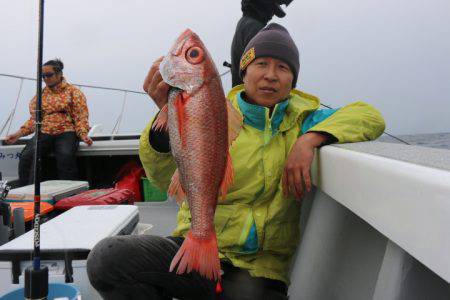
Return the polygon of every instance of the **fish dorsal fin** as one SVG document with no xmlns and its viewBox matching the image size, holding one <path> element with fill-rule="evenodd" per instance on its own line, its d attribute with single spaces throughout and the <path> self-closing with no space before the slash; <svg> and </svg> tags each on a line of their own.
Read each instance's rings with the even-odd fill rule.
<svg viewBox="0 0 450 300">
<path fill-rule="evenodd" d="M 224 176 L 221 183 L 219 191 L 219 201 L 221 202 L 225 200 L 228 189 L 232 184 L 233 183 L 234 175 L 234 171 L 230 154 L 228 149 L 227 156 L 227 158 Z"/>
<path fill-rule="evenodd" d="M 243 118 L 241 114 L 233 107 L 232 103 L 228 100 L 226 100 L 227 111 L 228 117 L 228 141 L 230 146 L 232 143 L 237 137 L 238 136 L 243 124 Z"/>
<path fill-rule="evenodd" d="M 227 153 L 227 158 L 225 171 L 224 176 L 221 183 L 219 193 L 220 197 L 219 200 L 222 201 L 225 199 L 228 189 L 233 183 L 234 173 L 234 169 L 233 169 L 231 156 L 229 152 L 229 148 L 234 140 L 237 138 L 242 127 L 243 122 L 243 118 L 241 114 L 232 106 L 231 102 L 227 100 L 226 103 L 227 103 L 228 125 L 228 143 L 229 145 Z"/>
</svg>

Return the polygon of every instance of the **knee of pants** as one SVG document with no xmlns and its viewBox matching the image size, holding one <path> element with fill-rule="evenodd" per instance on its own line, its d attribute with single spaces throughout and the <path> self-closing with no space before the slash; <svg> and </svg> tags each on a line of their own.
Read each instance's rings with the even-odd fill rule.
<svg viewBox="0 0 450 300">
<path fill-rule="evenodd" d="M 126 243 L 122 242 L 119 237 L 109 237 L 102 240 L 94 246 L 94 247 L 90 252 L 87 259 L 87 270 L 88 276 L 93 286 L 97 288 L 105 279 L 105 274 L 111 274 L 113 270 L 117 268 L 117 264 L 127 255 Z"/>
<path fill-rule="evenodd" d="M 162 238 L 157 236 L 152 236 L 148 235 L 144 237 L 136 236 L 118 236 L 106 238 L 100 241 L 91 251 L 87 260 L 87 269 L 88 275 L 91 280 L 95 280 L 101 278 L 105 278 L 105 274 L 111 274 L 111 277 L 116 277 L 112 274 L 117 274 L 121 273 L 123 276 L 136 270 L 132 269 L 137 267 L 146 262 L 141 259 L 144 259 L 160 255 L 159 251 Z M 141 240 L 145 237 L 145 241 Z"/>
</svg>

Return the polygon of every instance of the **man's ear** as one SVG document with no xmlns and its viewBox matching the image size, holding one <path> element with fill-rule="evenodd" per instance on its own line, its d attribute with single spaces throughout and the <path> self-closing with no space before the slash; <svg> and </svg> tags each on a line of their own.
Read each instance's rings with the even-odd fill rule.
<svg viewBox="0 0 450 300">
<path fill-rule="evenodd" d="M 246 73 L 246 69 L 245 69 L 242 74 L 242 81 L 244 82 L 245 81 Z"/>
</svg>

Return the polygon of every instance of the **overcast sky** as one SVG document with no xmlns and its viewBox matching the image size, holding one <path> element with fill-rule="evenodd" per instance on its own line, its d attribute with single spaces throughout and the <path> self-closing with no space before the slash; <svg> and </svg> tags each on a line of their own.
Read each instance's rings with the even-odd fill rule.
<svg viewBox="0 0 450 300">
<path fill-rule="evenodd" d="M 321 98 L 322 102 L 333 107 L 339 107 L 356 100 L 366 101 L 379 109 L 385 117 L 388 132 L 395 134 L 450 132 L 450 0 L 294 0 L 286 10 L 286 18 L 273 20 L 287 27 L 299 47 L 301 58 L 301 65 L 298 88 Z M 186 28 L 191 28 L 200 36 L 212 55 L 220 71 L 227 70 L 221 65 L 224 60 L 230 61 L 230 45 L 236 24 L 241 16 L 239 0 L 152 1 L 148 0 L 46 0 L 44 61 L 59 56 L 65 64 L 65 75 L 70 82 L 137 90 L 141 90 L 142 82 L 153 60 L 166 53 L 177 36 Z M 38 0 L 0 0 L 0 73 L 4 73 L 34 77 L 36 72 Z M 124 97 L 123 93 L 101 92 L 85 88 L 91 115 L 91 125 L 101 123 L 105 132 L 110 132 L 119 114 Z M 120 132 L 140 132 L 155 111 L 155 107 L 146 96 L 129 95 Z M 20 80 L 0 78 L 0 128 L 4 123 L 16 100 Z M 28 116 L 28 103 L 35 91 L 35 82 L 25 81 L 11 131 L 15 131 Z M 225 75 L 223 82 L 226 92 L 231 86 L 231 75 Z"/>
</svg>

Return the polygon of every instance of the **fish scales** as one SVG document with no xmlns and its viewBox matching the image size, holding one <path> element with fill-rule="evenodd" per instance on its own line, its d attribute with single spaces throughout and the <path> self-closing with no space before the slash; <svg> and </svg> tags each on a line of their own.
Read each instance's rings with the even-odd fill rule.
<svg viewBox="0 0 450 300">
<path fill-rule="evenodd" d="M 211 80 L 187 100 L 185 107 L 185 119 L 187 120 L 182 133 L 185 144 L 182 143 L 178 125 L 178 117 L 175 105 L 176 97 L 169 98 L 169 133 L 173 154 L 180 173 L 180 182 L 186 194 L 192 216 L 191 225 L 192 233 L 196 236 L 203 237 L 209 234 L 212 229 L 214 214 L 219 188 L 222 181 L 225 168 L 228 143 L 227 115 L 225 97 L 218 92 L 222 90 L 221 84 L 216 80 Z"/>
<path fill-rule="evenodd" d="M 225 96 L 217 70 L 207 50 L 197 35 L 188 29 L 179 38 L 160 64 L 160 70 L 163 80 L 170 85 L 168 104 L 162 108 L 153 128 L 168 128 L 172 154 L 178 167 L 169 186 L 169 193 L 179 198 L 186 197 L 191 215 L 191 227 L 182 245 L 171 263 L 170 270 L 177 268 L 177 275 L 195 270 L 209 279 L 220 280 L 220 266 L 216 234 L 214 228 L 214 215 L 219 193 L 225 196 L 228 186 L 232 183 L 233 173 L 229 151 L 229 146 L 232 140 L 236 138 L 242 125 L 242 116 L 232 108 Z"/>
</svg>

